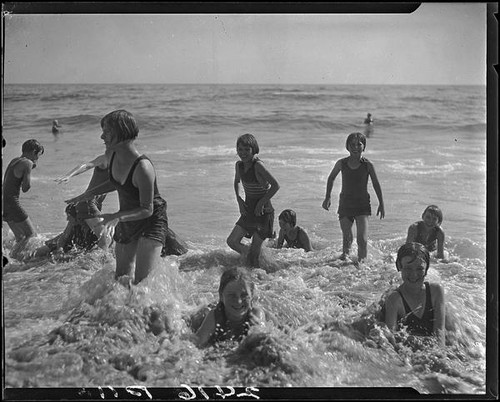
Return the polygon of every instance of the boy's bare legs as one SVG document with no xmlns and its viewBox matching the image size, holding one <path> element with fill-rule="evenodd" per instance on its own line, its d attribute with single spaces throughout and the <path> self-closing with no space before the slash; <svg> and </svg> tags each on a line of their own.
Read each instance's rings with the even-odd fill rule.
<svg viewBox="0 0 500 402">
<path fill-rule="evenodd" d="M 30 238 L 35 236 L 36 232 L 34 227 L 29 217 L 21 222 L 7 222 L 15 237 L 16 243 L 11 252 L 11 256 L 16 259 L 18 259 L 21 252 L 25 247 Z"/>
<path fill-rule="evenodd" d="M 356 217 L 357 238 L 358 250 L 358 262 L 360 262 L 365 259 L 366 259 L 367 255 L 367 248 L 368 226 L 368 215 L 361 215 Z"/>
<path fill-rule="evenodd" d="M 339 220 L 343 236 L 343 245 L 342 254 L 340 259 L 345 260 L 347 257 L 349 255 L 353 240 L 352 227 L 353 223 L 348 217 L 344 217 Z"/>
</svg>

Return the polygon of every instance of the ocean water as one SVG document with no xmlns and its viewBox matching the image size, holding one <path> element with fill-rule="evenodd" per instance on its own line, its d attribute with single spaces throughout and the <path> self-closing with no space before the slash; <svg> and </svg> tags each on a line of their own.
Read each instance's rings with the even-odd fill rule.
<svg viewBox="0 0 500 402">
<path fill-rule="evenodd" d="M 134 114 L 140 127 L 137 148 L 153 159 L 162 196 L 167 200 L 170 227 L 190 246 L 187 255 L 165 257 L 147 279 L 129 291 L 114 281 L 114 252 L 98 250 L 64 262 L 11 263 L 2 269 L 5 388 L 94 388 L 138 386 L 150 389 L 175 389 L 177 399 L 186 399 L 189 387 L 203 397 L 198 387 L 245 387 L 256 395 L 265 395 L 264 389 L 315 388 L 364 390 L 379 387 L 412 388 L 421 393 L 484 394 L 486 385 L 486 88 L 480 86 L 146 85 L 4 85 L 3 134 L 8 144 L 2 151 L 2 176 L 9 161 L 19 155 L 23 141 L 36 137 L 46 149 L 32 175 L 32 189 L 20 197 L 38 232 L 27 248 L 33 249 L 65 228 L 64 200 L 82 193 L 92 173 L 85 173 L 60 186 L 54 179 L 103 152 L 99 119 L 112 110 L 125 108 Z M 225 242 L 239 216 L 233 188 L 237 136 L 249 132 L 259 141 L 260 157 L 282 187 L 272 200 L 277 216 L 285 207 L 295 209 L 299 225 L 309 232 L 315 252 L 272 248 L 272 240 L 264 244 L 260 269 L 252 270 L 260 305 L 269 313 L 265 329 L 251 334 L 239 345 L 230 342 L 200 350 L 191 341 L 186 317 L 216 299 L 220 275 L 226 267 L 244 264 Z M 448 263 L 433 260 L 427 277 L 445 287 L 447 306 L 447 346 L 413 343 L 403 336 L 396 345 L 390 344 L 376 320 L 382 298 L 400 283 L 393 256 L 406 237 L 406 231 L 430 203 L 443 209 Z M 372 161 L 381 184 L 385 205 L 386 219 L 375 216 L 379 202 L 369 181 L 373 213 L 369 221 L 368 259 L 365 267 L 338 260 L 343 241 L 336 213 L 342 178 L 335 180 L 330 211 L 321 209 L 328 175 L 338 159 L 348 155 L 344 145 L 348 133 L 364 130 L 363 121 L 369 111 L 374 119 L 374 132 L 368 139 L 364 156 Z M 155 336 L 148 324 L 152 309 L 163 312 L 169 329 Z M 5 223 L 2 227 L 2 249 L 7 255 L 13 247 L 13 236 Z M 117 211 L 117 194 L 110 194 L 104 204 L 104 212 Z M 56 138 L 50 130 L 53 118 L 64 128 Z"/>
</svg>

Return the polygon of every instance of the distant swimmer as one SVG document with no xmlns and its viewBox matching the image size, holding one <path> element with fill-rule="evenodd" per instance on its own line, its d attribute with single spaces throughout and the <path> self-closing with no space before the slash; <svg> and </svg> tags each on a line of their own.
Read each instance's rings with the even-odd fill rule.
<svg viewBox="0 0 500 402">
<path fill-rule="evenodd" d="M 365 127 L 364 133 L 367 138 L 373 133 L 373 121 L 371 113 L 368 113 L 367 116 L 364 121 Z"/>
<path fill-rule="evenodd" d="M 52 132 L 56 137 L 60 132 L 60 131 L 62 128 L 63 127 L 59 125 L 58 120 L 53 120 L 52 125 Z"/>
</svg>

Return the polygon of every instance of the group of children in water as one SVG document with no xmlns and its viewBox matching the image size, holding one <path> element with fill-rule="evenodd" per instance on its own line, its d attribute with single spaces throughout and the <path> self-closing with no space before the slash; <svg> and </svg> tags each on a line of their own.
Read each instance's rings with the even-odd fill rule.
<svg viewBox="0 0 500 402">
<path fill-rule="evenodd" d="M 106 248 L 114 241 L 116 263 L 115 278 L 126 285 L 137 284 L 149 275 L 165 247 L 175 236 L 168 226 L 166 201 L 160 195 L 152 162 L 135 148 L 135 142 L 139 129 L 132 114 L 124 110 L 116 110 L 101 118 L 102 136 L 106 149 L 105 153 L 89 163 L 76 168 L 58 181 L 65 182 L 72 176 L 93 168 L 94 173 L 87 189 L 84 193 L 67 201 L 68 228 L 58 238 L 52 239 L 43 251 L 37 250 L 39 256 L 69 244 L 89 249 L 96 245 Z M 411 225 L 408 230 L 407 241 L 398 251 L 396 266 L 402 277 L 403 283 L 385 302 L 385 322 L 391 330 L 402 324 L 419 335 L 436 335 L 440 342 L 444 342 L 444 294 L 441 285 L 424 282 L 430 262 L 429 252 L 437 248 L 436 258 L 444 258 L 444 233 L 441 227 L 442 214 L 438 206 L 430 205 L 422 215 L 422 220 Z M 228 246 L 245 257 L 250 267 L 258 267 L 263 241 L 274 237 L 274 210 L 271 200 L 281 186 L 258 157 L 259 147 L 254 135 L 244 134 L 237 139 L 236 148 L 240 159 L 235 165 L 234 188 L 240 216 L 227 239 Z M 372 214 L 367 184 L 370 177 L 379 202 L 377 215 L 384 219 L 385 211 L 381 188 L 373 164 L 362 155 L 366 147 L 366 135 L 357 132 L 348 135 L 345 146 L 350 155 L 337 161 L 328 177 L 323 208 L 327 210 L 331 207 L 331 193 L 335 178 L 341 173 L 342 185 L 337 212 L 343 236 L 342 260 L 348 259 L 353 240 L 352 226 L 356 220 L 358 253 L 357 266 L 367 259 L 368 217 Z M 239 337 L 246 334 L 250 325 L 258 325 L 264 321 L 262 310 L 253 304 L 254 286 L 245 268 L 233 268 L 223 272 L 219 289 L 219 303 L 207 313 L 196 333 L 196 340 L 202 345 L 230 337 Z M 13 159 L 6 168 L 3 186 L 3 220 L 7 222 L 16 239 L 13 256 L 36 234 L 33 225 L 19 202 L 20 188 L 25 192 L 30 189 L 30 175 L 44 149 L 35 139 L 23 143 L 21 156 Z M 312 251 L 313 247 L 306 231 L 297 225 L 295 211 L 286 208 L 278 217 L 280 228 L 276 248 L 285 246 Z M 102 202 L 107 192 L 118 191 L 119 209 L 116 213 L 101 213 Z M 74 237 L 75 225 L 87 223 L 89 229 Z M 244 187 L 245 199 L 240 196 L 240 184 Z M 252 239 L 249 245 L 242 241 L 244 237 Z"/>
</svg>

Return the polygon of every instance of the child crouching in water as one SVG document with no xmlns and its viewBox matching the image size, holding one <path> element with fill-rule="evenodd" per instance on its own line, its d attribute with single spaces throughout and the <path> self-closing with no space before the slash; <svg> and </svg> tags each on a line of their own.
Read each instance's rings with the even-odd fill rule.
<svg viewBox="0 0 500 402">
<path fill-rule="evenodd" d="M 443 219 L 443 214 L 440 208 L 435 205 L 429 205 L 422 214 L 422 220 L 414 223 L 409 227 L 406 241 L 407 243 L 416 242 L 425 246 L 429 252 L 435 251 L 437 245 L 436 259 L 445 259 L 444 246 L 445 234 L 441 226 Z"/>
<path fill-rule="evenodd" d="M 247 334 L 251 325 L 261 325 L 264 320 L 264 311 L 254 305 L 255 299 L 255 286 L 246 270 L 240 267 L 227 269 L 221 276 L 219 290 L 219 302 L 213 309 L 209 311 L 196 333 L 196 341 L 199 346 L 203 346 L 230 339 L 234 339 L 239 340 Z"/>
<path fill-rule="evenodd" d="M 312 246 L 309 237 L 304 229 L 296 225 L 296 213 L 290 209 L 285 209 L 279 216 L 279 222 L 280 230 L 277 243 L 277 247 L 278 249 L 282 248 L 285 241 L 288 248 L 302 248 L 307 252 L 312 250 Z"/>
</svg>

